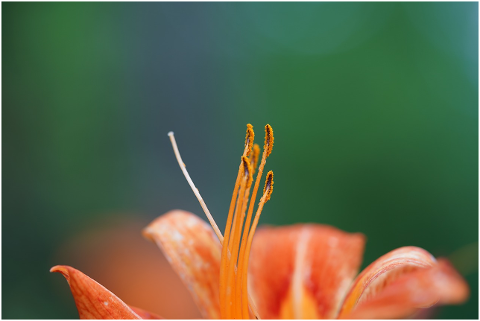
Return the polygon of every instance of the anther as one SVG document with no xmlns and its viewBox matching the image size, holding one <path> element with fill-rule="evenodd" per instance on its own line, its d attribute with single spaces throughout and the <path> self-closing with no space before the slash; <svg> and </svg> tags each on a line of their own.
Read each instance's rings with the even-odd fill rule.
<svg viewBox="0 0 480 321">
<path fill-rule="evenodd" d="M 251 124 L 247 124 L 247 128 L 245 142 L 245 147 L 244 156 L 248 156 L 251 153 L 254 140 L 254 134 L 253 127 Z"/>
<path fill-rule="evenodd" d="M 265 199 L 265 203 L 266 202 L 271 199 L 270 198 L 273 191 L 273 171 L 269 171 L 267 174 L 266 179 L 265 186 L 263 191 Z"/>
<path fill-rule="evenodd" d="M 246 189 L 249 189 L 252 183 L 253 179 L 253 171 L 249 160 L 246 156 L 242 156 L 242 161 L 244 168 L 244 175 L 247 179 L 246 184 Z"/>
<path fill-rule="evenodd" d="M 268 123 L 265 127 L 265 138 L 264 149 L 266 152 L 266 156 L 268 157 L 271 153 L 273 146 L 274 141 L 273 130 L 272 128 Z"/>
</svg>

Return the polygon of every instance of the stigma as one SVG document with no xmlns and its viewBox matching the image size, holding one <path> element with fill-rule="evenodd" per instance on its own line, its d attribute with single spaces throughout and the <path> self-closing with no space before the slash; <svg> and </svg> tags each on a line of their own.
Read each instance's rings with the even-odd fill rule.
<svg viewBox="0 0 480 321">
<path fill-rule="evenodd" d="M 273 172 L 269 171 L 266 176 L 263 192 L 254 217 L 253 214 L 256 198 L 266 161 L 272 150 L 274 140 L 272 127 L 268 123 L 265 127 L 265 135 L 263 153 L 260 161 L 260 148 L 258 144 L 254 144 L 254 133 L 252 124 L 248 124 L 246 133 L 244 149 L 242 154 L 231 200 L 224 235 L 220 231 L 198 190 L 191 179 L 180 156 L 173 132 L 167 134 L 170 138 L 177 160 L 184 174 L 222 245 L 220 272 L 220 309 L 221 317 L 227 319 L 246 319 L 253 318 L 260 319 L 254 303 L 248 292 L 248 269 L 249 257 L 254 234 L 256 230 L 261 213 L 266 202 L 270 199 L 273 189 Z M 256 171 L 255 183 L 253 185 L 253 177 Z"/>
</svg>

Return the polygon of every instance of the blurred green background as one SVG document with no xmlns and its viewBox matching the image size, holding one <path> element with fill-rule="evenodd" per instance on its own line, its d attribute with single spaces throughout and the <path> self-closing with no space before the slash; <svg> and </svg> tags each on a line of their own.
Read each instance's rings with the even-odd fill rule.
<svg viewBox="0 0 480 321">
<path fill-rule="evenodd" d="M 175 207 L 205 216 L 177 166 L 166 132 L 173 130 L 189 172 L 220 225 L 224 225 L 244 139 L 245 125 L 252 122 L 261 142 L 265 123 L 273 125 L 276 145 L 265 169 L 275 171 L 275 191 L 261 217 L 262 224 L 326 223 L 351 232 L 363 232 L 368 238 L 363 267 L 391 249 L 406 245 L 419 245 L 437 256 L 450 256 L 470 284 L 471 298 L 465 305 L 440 308 L 438 318 L 478 318 L 478 3 L 4 3 L 2 7 L 3 158 L 2 273 L 2 318 L 74 318 L 78 316 L 67 285 L 61 276 L 48 273 L 48 269 L 57 263 L 57 250 L 70 236 L 93 227 L 99 219 L 115 221 L 117 213 L 149 221 Z"/>
</svg>

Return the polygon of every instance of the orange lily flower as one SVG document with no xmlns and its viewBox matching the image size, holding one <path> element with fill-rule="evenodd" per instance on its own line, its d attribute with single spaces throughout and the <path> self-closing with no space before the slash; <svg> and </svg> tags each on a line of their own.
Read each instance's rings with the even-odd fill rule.
<svg viewBox="0 0 480 321">
<path fill-rule="evenodd" d="M 179 164 L 208 218 L 212 227 L 193 214 L 179 210 L 172 211 L 154 220 L 144 231 L 144 235 L 159 246 L 192 295 L 203 316 L 207 318 L 370 318 L 397 318 L 408 317 L 436 304 L 459 304 L 467 299 L 469 291 L 465 281 L 445 259 L 437 260 L 425 250 L 412 246 L 396 249 L 377 259 L 355 278 L 361 263 L 365 240 L 363 234 L 343 232 L 333 227 L 316 224 L 301 224 L 284 227 L 263 227 L 255 234 L 259 218 L 264 205 L 270 198 L 273 188 L 273 173 L 269 171 L 256 213 L 253 217 L 253 209 L 264 166 L 273 146 L 273 129 L 267 124 L 264 149 L 254 185 L 253 176 L 259 157 L 259 147 L 253 144 L 253 126 L 248 125 L 245 145 L 233 194 L 224 238 L 191 179 L 180 156 L 173 134 L 169 134 Z M 69 266 L 55 266 L 50 271 L 63 273 L 69 284 L 79 313 L 80 318 L 115 319 L 154 319 L 160 316 L 135 307 L 129 306 L 101 285 L 81 272 Z"/>
</svg>

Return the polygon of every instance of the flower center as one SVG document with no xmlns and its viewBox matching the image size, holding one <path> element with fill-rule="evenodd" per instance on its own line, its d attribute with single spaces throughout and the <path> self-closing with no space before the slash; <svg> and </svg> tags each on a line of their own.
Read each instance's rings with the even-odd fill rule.
<svg viewBox="0 0 480 321">
<path fill-rule="evenodd" d="M 253 175 L 258 162 L 260 149 L 257 144 L 253 145 L 254 133 L 252 125 L 248 124 L 244 151 L 242 156 L 229 210 L 225 232 L 225 237 L 223 236 L 188 173 L 180 155 L 173 133 L 168 134 L 171 140 L 175 155 L 184 175 L 201 205 L 207 217 L 222 245 L 222 250 L 220 272 L 220 301 L 221 317 L 229 319 L 247 319 L 251 316 L 259 319 L 253 300 L 248 294 L 247 279 L 249 255 L 253 238 L 264 204 L 270 199 L 273 188 L 273 172 L 269 171 L 266 177 L 265 186 L 252 224 L 251 222 L 257 193 L 267 157 L 271 154 L 274 139 L 272 127 L 268 123 L 265 127 L 265 134 L 264 149 L 252 193 L 250 198 L 250 191 L 253 180 Z"/>
</svg>

